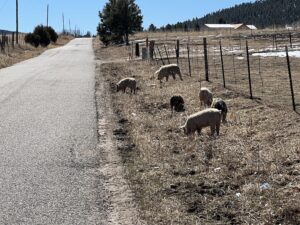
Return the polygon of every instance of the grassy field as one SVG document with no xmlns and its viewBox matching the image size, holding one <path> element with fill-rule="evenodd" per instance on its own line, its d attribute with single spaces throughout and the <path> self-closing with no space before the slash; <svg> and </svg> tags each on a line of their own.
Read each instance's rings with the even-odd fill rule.
<svg viewBox="0 0 300 225">
<path fill-rule="evenodd" d="M 46 48 L 39 47 L 37 48 L 34 47 L 26 44 L 24 45 L 15 45 L 15 49 L 10 46 L 9 52 L 6 47 L 6 52 L 0 52 L 0 69 L 3 68 L 7 67 L 19 62 L 35 57 L 39 55 L 46 50 L 49 49 L 62 46 L 69 42 L 72 38 L 73 37 L 67 36 L 59 36 L 57 43 L 53 44 L 51 44 Z"/>
<path fill-rule="evenodd" d="M 201 135 L 187 137 L 179 127 L 184 124 L 186 116 L 201 110 L 198 95 L 200 87 L 199 77 L 193 76 L 184 76 L 184 81 L 170 79 L 161 85 L 152 75 L 159 65 L 140 60 L 104 63 L 100 72 L 110 85 L 114 111 L 118 116 L 118 128 L 114 133 L 119 145 L 118 148 L 123 160 L 130 183 L 140 210 L 140 216 L 150 224 L 265 224 L 300 224 L 300 158 L 300 116 L 296 113 L 267 101 L 259 100 L 251 100 L 242 92 L 237 92 L 223 88 L 218 82 L 201 82 L 201 86 L 209 87 L 213 92 L 215 97 L 220 97 L 225 100 L 229 108 L 228 123 L 222 124 L 219 137 L 212 137 L 208 128 L 203 130 Z M 99 44 L 95 54 L 101 59 L 119 60 L 127 58 L 126 47 L 101 48 Z M 138 82 L 138 90 L 136 96 L 129 93 L 116 92 L 115 82 L 125 77 L 135 77 Z M 170 97 L 175 94 L 179 94 L 184 98 L 186 106 L 186 112 L 171 114 L 169 103 Z"/>
<path fill-rule="evenodd" d="M 141 42 L 148 36 L 150 40 L 155 40 L 155 48 L 154 57 L 157 61 L 152 63 L 157 68 L 164 63 L 178 63 L 183 74 L 195 76 L 202 80 L 205 80 L 205 70 L 203 38 L 207 38 L 208 65 L 209 71 L 209 80 L 215 83 L 223 84 L 222 63 L 220 49 L 222 49 L 223 64 L 226 87 L 249 95 L 250 93 L 247 57 L 246 50 L 246 42 L 248 43 L 249 55 L 249 69 L 251 73 L 252 91 L 254 98 L 259 98 L 265 101 L 293 109 L 287 61 L 285 55 L 285 48 L 287 45 L 290 56 L 294 53 L 299 54 L 300 48 L 300 34 L 297 30 L 290 34 L 292 38 L 289 38 L 289 31 L 279 30 L 274 31 L 270 30 L 257 30 L 252 35 L 247 31 L 238 31 L 230 33 L 210 33 L 206 37 L 206 32 L 202 33 L 191 32 L 153 33 L 146 33 L 143 39 L 142 34 L 132 37 L 132 40 L 138 40 L 141 47 L 145 47 L 145 42 Z M 300 57 L 289 57 L 290 63 L 291 73 L 293 81 L 294 95 L 297 110 L 300 112 Z M 180 56 L 178 61 L 175 56 L 176 41 L 179 40 L 180 45 Z M 259 56 L 260 53 L 266 54 L 270 53 L 275 54 L 281 53 L 281 57 L 267 57 Z M 133 55 L 134 59 L 139 59 L 134 56 L 135 48 L 130 49 L 130 47 L 126 50 Z"/>
</svg>

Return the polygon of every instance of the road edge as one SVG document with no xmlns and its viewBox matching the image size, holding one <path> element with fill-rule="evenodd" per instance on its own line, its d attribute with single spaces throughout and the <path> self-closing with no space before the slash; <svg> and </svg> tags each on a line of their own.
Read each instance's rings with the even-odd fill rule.
<svg viewBox="0 0 300 225">
<path fill-rule="evenodd" d="M 100 71 L 101 65 L 106 62 L 96 60 L 95 93 L 95 97 L 97 113 L 98 147 L 101 156 L 100 163 L 101 167 L 100 169 L 103 186 L 107 195 L 108 206 L 105 221 L 100 221 L 108 225 L 112 224 L 133 225 L 143 225 L 147 224 L 139 218 L 139 216 L 133 193 L 124 175 L 125 173 L 125 169 L 121 157 L 118 152 L 116 141 L 113 136 L 114 127 L 117 127 L 116 116 L 113 111 L 111 101 L 111 97 L 108 85 Z"/>
</svg>

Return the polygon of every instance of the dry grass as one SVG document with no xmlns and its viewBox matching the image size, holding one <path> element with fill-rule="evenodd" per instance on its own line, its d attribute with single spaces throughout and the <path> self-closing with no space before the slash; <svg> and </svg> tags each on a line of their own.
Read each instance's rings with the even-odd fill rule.
<svg viewBox="0 0 300 225">
<path fill-rule="evenodd" d="M 300 118 L 298 114 L 262 102 L 250 100 L 235 92 L 224 89 L 215 83 L 202 83 L 202 85 L 211 88 L 215 96 L 225 99 L 229 107 L 228 123 L 221 125 L 220 137 L 211 137 L 209 129 L 204 129 L 201 136 L 186 137 L 178 127 L 184 123 L 186 116 L 200 110 L 198 95 L 200 84 L 197 77 L 184 77 L 184 81 L 170 79 L 168 83 L 164 83 L 161 87 L 157 80 L 151 78 L 157 66 L 150 66 L 146 61 L 133 61 L 124 63 L 109 63 L 102 66 L 101 71 L 105 78 L 110 84 L 114 110 L 119 116 L 120 129 L 115 131 L 116 137 L 119 141 L 119 150 L 127 169 L 127 176 L 130 181 L 143 217 L 150 224 L 300 224 L 300 188 L 299 184 L 300 176 L 300 162 L 299 158 L 300 150 Z M 139 89 L 137 95 L 116 93 L 114 83 L 126 76 L 131 76 L 137 78 Z M 174 94 L 181 94 L 186 102 L 186 112 L 171 114 L 169 106 L 169 99 Z M 104 58 L 114 57 L 116 49 L 107 48 L 98 52 Z M 271 186 L 265 190 L 259 187 L 266 182 Z"/>
<path fill-rule="evenodd" d="M 46 48 L 39 47 L 37 48 L 34 47 L 29 45 L 22 45 L 18 46 L 16 45 L 14 49 L 10 47 L 9 51 L 5 50 L 7 51 L 4 53 L 0 53 L 0 69 L 3 68 L 7 67 L 22 61 L 35 57 L 39 55 L 43 52 L 48 49 L 59 47 L 64 45 L 69 42 L 72 38 L 73 37 L 67 36 L 59 36 L 57 43 L 53 44 L 51 44 Z"/>
<path fill-rule="evenodd" d="M 219 43 L 221 40 L 226 84 L 228 88 L 250 95 L 249 94 L 248 68 L 246 50 L 246 39 L 248 43 L 250 55 L 250 66 L 252 85 L 252 90 L 254 97 L 262 99 L 267 102 L 271 102 L 292 109 L 292 101 L 289 77 L 286 57 L 266 57 L 252 56 L 252 52 L 281 51 L 285 51 L 285 45 L 289 46 L 289 38 L 285 35 L 277 39 L 278 45 L 274 44 L 272 36 L 249 38 L 247 39 L 238 33 L 232 33 L 233 36 L 209 36 L 207 40 L 208 48 L 209 80 L 215 83 L 223 84 L 222 68 Z M 177 63 L 175 56 L 176 39 L 180 40 L 180 54 L 179 63 L 181 70 L 184 74 L 189 74 L 187 42 L 189 42 L 189 50 L 191 72 L 193 76 L 201 77 L 201 79 L 205 80 L 205 74 L 203 38 L 206 32 L 180 33 L 156 33 L 149 35 L 149 40 L 155 39 L 156 50 L 154 55 L 157 59 L 157 63 L 161 66 L 162 62 L 160 56 L 163 58 L 164 63 Z M 296 107 L 299 113 L 300 91 L 300 75 L 299 58 L 290 57 L 291 71 L 293 79 L 294 93 Z M 300 39 L 299 34 L 294 33 L 292 38 L 293 48 L 289 48 L 290 53 L 295 50 L 299 50 Z M 272 30 L 259 31 L 256 33 L 267 34 L 272 34 Z M 273 33 L 282 34 L 288 31 L 277 30 Z M 143 39 L 141 34 L 137 34 L 133 39 Z M 144 43 L 140 45 L 144 48 Z"/>
<path fill-rule="evenodd" d="M 163 39 L 167 40 L 179 38 L 180 39 L 183 37 L 189 37 L 193 39 L 205 36 L 211 37 L 220 36 L 237 36 L 241 35 L 243 36 L 260 35 L 264 34 L 281 33 L 286 33 L 291 32 L 285 29 L 271 29 L 267 28 L 269 29 L 249 30 L 203 30 L 200 32 L 193 31 L 189 32 L 180 31 L 168 32 L 143 32 L 137 33 L 131 36 L 131 39 L 142 39 L 146 37 L 150 38 L 151 39 Z M 292 31 L 292 32 L 296 32 L 300 30 L 298 28 Z"/>
</svg>

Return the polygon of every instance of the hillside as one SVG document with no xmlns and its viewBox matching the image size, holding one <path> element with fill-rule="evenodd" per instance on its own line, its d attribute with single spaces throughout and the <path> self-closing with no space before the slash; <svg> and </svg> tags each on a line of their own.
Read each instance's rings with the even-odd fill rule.
<svg viewBox="0 0 300 225">
<path fill-rule="evenodd" d="M 172 29 L 182 29 L 186 28 L 193 29 L 201 28 L 204 24 L 209 23 L 239 23 L 254 24 L 259 28 L 263 28 L 275 26 L 283 26 L 287 24 L 292 24 L 300 20 L 300 0 L 258 0 L 252 3 L 245 3 L 238 5 L 212 13 L 208 14 L 201 18 L 194 18 L 194 19 L 182 22 L 172 25 Z"/>
<path fill-rule="evenodd" d="M 9 31 L 0 29 L 0 34 L 11 34 L 13 32 Z"/>
</svg>

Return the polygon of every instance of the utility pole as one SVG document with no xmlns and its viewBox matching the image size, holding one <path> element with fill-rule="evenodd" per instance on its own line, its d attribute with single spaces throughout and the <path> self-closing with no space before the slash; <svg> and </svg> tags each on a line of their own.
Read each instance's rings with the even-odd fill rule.
<svg viewBox="0 0 300 225">
<path fill-rule="evenodd" d="M 62 14 L 63 24 L 63 35 L 65 33 L 64 20 L 64 13 Z"/>
<path fill-rule="evenodd" d="M 19 43 L 18 38 L 18 33 L 19 35 L 18 28 L 18 0 L 16 0 L 16 43 L 18 44 Z"/>
<path fill-rule="evenodd" d="M 49 25 L 48 21 L 49 17 L 49 4 L 47 4 L 47 28 Z"/>
<path fill-rule="evenodd" d="M 69 18 L 69 35 L 71 35 L 71 22 Z"/>
</svg>

